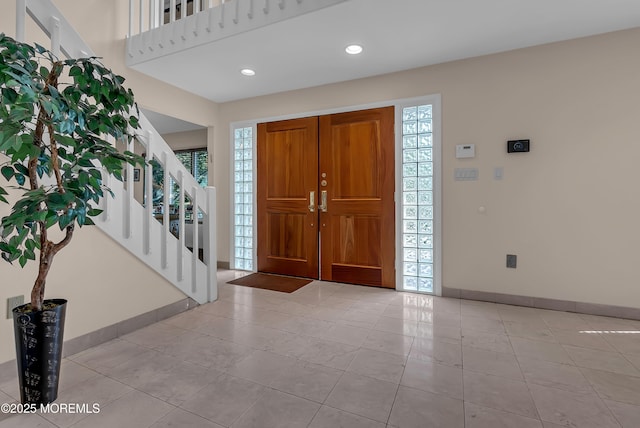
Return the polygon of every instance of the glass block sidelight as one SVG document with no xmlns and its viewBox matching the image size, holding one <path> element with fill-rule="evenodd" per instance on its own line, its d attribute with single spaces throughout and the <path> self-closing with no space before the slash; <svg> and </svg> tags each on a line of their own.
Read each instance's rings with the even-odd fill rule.
<svg viewBox="0 0 640 428">
<path fill-rule="evenodd" d="M 432 113 L 433 105 L 424 105 L 407 107 L 403 109 L 402 116 L 402 213 L 403 230 L 402 269 L 403 276 L 402 283 L 405 290 L 433 292 L 433 248 L 434 244 L 433 227 L 433 135 Z"/>
<path fill-rule="evenodd" d="M 254 198 L 253 193 L 253 127 L 248 127 L 234 129 L 234 165 L 234 224 L 233 228 L 234 248 L 234 269 L 253 271 L 253 250 L 254 246 L 253 225 Z"/>
</svg>

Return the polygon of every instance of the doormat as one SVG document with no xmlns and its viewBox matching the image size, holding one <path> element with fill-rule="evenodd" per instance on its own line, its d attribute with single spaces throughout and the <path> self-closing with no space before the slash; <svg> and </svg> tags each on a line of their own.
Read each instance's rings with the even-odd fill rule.
<svg viewBox="0 0 640 428">
<path fill-rule="evenodd" d="M 232 284 L 287 293 L 291 293 L 308 284 L 314 280 L 299 278 L 259 273 L 254 273 L 232 281 L 229 281 L 228 284 Z"/>
</svg>

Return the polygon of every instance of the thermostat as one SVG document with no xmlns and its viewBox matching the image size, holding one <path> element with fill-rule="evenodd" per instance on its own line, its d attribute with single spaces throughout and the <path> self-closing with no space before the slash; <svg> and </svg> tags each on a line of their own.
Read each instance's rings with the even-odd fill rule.
<svg viewBox="0 0 640 428">
<path fill-rule="evenodd" d="M 507 148 L 508 153 L 521 152 L 529 152 L 530 150 L 530 141 L 529 139 L 526 139 L 522 140 L 509 140 L 508 143 Z"/>
<path fill-rule="evenodd" d="M 475 144 L 470 144 L 466 145 L 456 145 L 456 158 L 474 158 L 475 156 Z"/>
</svg>

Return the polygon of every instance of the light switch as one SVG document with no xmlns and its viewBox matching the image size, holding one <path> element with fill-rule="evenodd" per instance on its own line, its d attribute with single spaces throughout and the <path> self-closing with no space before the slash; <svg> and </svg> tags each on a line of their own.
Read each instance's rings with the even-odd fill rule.
<svg viewBox="0 0 640 428">
<path fill-rule="evenodd" d="M 455 168 L 455 181 L 474 181 L 478 180 L 479 173 L 477 168 Z"/>
<path fill-rule="evenodd" d="M 503 176 L 503 168 L 501 167 L 498 167 L 494 168 L 494 179 L 497 180 L 502 180 Z"/>
</svg>

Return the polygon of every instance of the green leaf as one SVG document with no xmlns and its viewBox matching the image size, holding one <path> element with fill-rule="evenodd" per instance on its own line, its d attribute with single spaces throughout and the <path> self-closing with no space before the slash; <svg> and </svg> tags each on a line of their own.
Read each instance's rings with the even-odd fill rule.
<svg viewBox="0 0 640 428">
<path fill-rule="evenodd" d="M 9 88 L 3 87 L 1 91 L 2 96 L 3 98 L 2 102 L 5 103 L 15 103 L 18 97 L 18 93 L 14 91 L 15 90 Z"/>
<path fill-rule="evenodd" d="M 33 251 L 36 248 L 35 241 L 31 239 L 25 242 L 25 247 L 29 250 Z"/>
<path fill-rule="evenodd" d="M 23 253 L 25 258 L 26 257 L 29 260 L 34 260 L 36 259 L 35 254 L 33 250 L 25 249 Z"/>
<path fill-rule="evenodd" d="M 12 233 L 13 229 L 14 228 L 10 228 L 6 227 L 1 229 L 1 233 L 0 236 L 4 239 L 5 239 Z"/>
<path fill-rule="evenodd" d="M 58 222 L 58 219 L 56 214 L 54 212 L 53 215 L 48 216 L 46 220 L 46 227 L 47 229 L 51 227 Z"/>
<path fill-rule="evenodd" d="M 28 175 L 29 173 L 28 168 L 21 164 L 14 164 L 14 168 L 20 173 L 24 175 Z"/>
<path fill-rule="evenodd" d="M 10 166 L 3 166 L 0 170 L 0 172 L 4 178 L 8 181 L 9 180 L 13 177 L 14 173 L 14 169 Z"/>
</svg>

